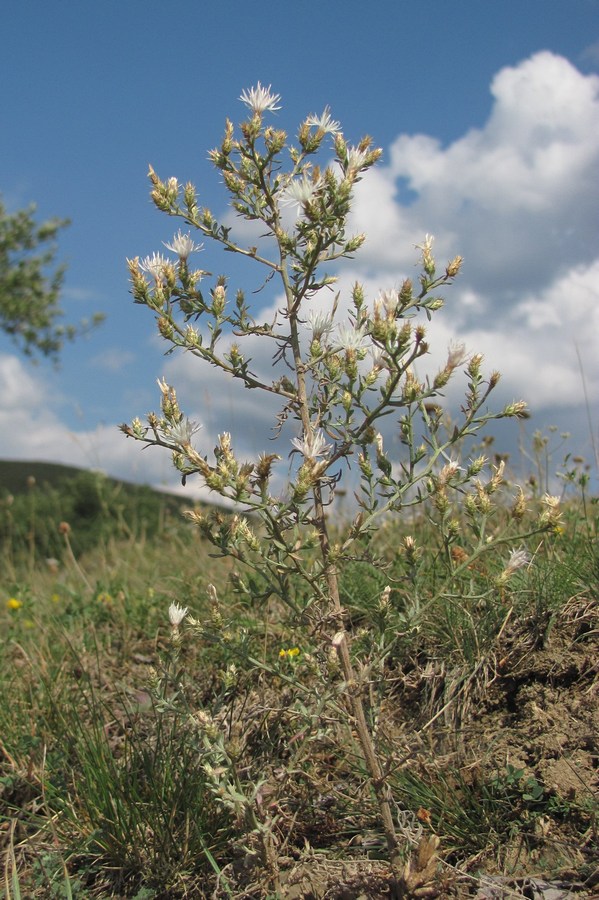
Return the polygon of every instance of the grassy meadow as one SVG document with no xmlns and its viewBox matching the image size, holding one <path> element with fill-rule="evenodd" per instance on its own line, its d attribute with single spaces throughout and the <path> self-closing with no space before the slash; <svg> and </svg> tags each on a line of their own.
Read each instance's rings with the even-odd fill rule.
<svg viewBox="0 0 599 900">
<path fill-rule="evenodd" d="M 392 896 L 386 846 L 378 812 L 331 649 L 301 618 L 303 586 L 289 583 L 298 617 L 261 580 L 218 552 L 182 513 L 185 502 L 88 473 L 0 463 L 0 897 L 17 898 L 371 898 Z M 341 568 L 342 599 L 367 715 L 394 802 L 394 819 L 405 846 L 404 897 L 530 897 L 545 884 L 557 896 L 596 897 L 599 890 L 597 830 L 599 716 L 597 711 L 599 562 L 596 498 L 589 496 L 581 464 L 573 463 L 563 481 L 560 527 L 535 533 L 546 488 L 537 472 L 527 482 L 519 529 L 531 531 L 525 545 L 496 544 L 488 554 L 473 540 L 467 511 L 456 497 L 451 530 L 441 527 L 434 505 L 386 519 Z M 489 535 L 498 535 L 513 513 L 509 479 L 504 504 L 496 503 L 487 525 Z M 217 529 L 227 529 L 231 512 L 204 511 Z M 505 571 L 512 550 L 526 551 L 525 564 Z M 178 625 L 168 618 L 172 603 L 189 611 Z"/>
</svg>

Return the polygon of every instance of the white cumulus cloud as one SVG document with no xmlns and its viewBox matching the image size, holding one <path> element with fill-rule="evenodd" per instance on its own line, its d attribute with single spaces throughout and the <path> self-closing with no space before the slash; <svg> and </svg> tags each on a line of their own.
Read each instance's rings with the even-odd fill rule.
<svg viewBox="0 0 599 900">
<path fill-rule="evenodd" d="M 357 185 L 351 231 L 367 232 L 367 244 L 340 275 L 340 310 L 347 302 L 352 280 L 364 281 L 371 301 L 381 289 L 398 287 L 405 276 L 416 277 L 417 245 L 428 232 L 437 236 L 433 247 L 440 271 L 456 253 L 465 257 L 463 272 L 446 294 L 447 305 L 431 325 L 431 356 L 419 361 L 420 375 L 433 374 L 444 361 L 451 340 L 464 340 L 470 352 L 483 352 L 487 370 L 502 371 L 497 404 L 513 399 L 526 399 L 537 417 L 586 428 L 584 386 L 593 411 L 599 391 L 596 341 L 599 330 L 599 251 L 597 220 L 599 201 L 599 76 L 582 74 L 569 61 L 546 50 L 498 72 L 490 85 L 491 103 L 487 121 L 445 146 L 434 135 L 398 134 L 381 163 Z M 48 393 L 43 376 L 11 355 L 0 356 L 0 427 L 4 436 L 2 454 L 98 466 L 115 475 L 175 485 L 176 473 L 169 474 L 169 454 L 153 448 L 140 455 L 141 445 L 124 439 L 113 424 L 75 433 L 62 425 L 59 406 Z M 174 355 L 164 363 L 164 376 L 175 385 L 186 415 L 205 424 L 198 436 L 202 451 L 210 453 L 218 432 L 230 431 L 242 459 L 270 449 L 274 415 L 281 405 L 257 391 L 244 391 L 212 368 L 186 355 Z M 253 369 L 266 375 L 272 372 L 272 343 L 252 338 L 240 348 L 254 357 Z M 110 353 L 98 360 L 108 370 L 127 364 L 127 355 Z M 312 301 L 325 310 L 331 300 L 326 294 Z M 274 317 L 277 302 L 259 315 Z"/>
</svg>

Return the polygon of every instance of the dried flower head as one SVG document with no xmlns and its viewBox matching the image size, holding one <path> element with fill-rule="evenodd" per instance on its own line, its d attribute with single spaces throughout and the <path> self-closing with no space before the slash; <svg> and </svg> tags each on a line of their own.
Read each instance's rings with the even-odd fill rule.
<svg viewBox="0 0 599 900">
<path fill-rule="evenodd" d="M 415 246 L 422 251 L 422 264 L 425 271 L 428 275 L 433 275 L 435 270 L 435 264 L 432 252 L 432 245 L 434 241 L 434 236 L 427 233 L 424 240 L 423 244 Z"/>
<path fill-rule="evenodd" d="M 500 586 L 504 586 L 514 573 L 520 569 L 529 566 L 531 561 L 531 557 L 527 550 L 523 549 L 512 549 L 507 563 L 498 578 L 497 581 Z"/>
<path fill-rule="evenodd" d="M 459 272 L 464 258 L 458 255 L 451 260 L 447 265 L 446 270 L 446 277 L 451 278 L 456 277 Z"/>
<path fill-rule="evenodd" d="M 463 469 L 456 460 L 450 459 L 441 469 L 437 477 L 437 483 L 441 486 L 445 485 L 457 476 Z"/>
</svg>

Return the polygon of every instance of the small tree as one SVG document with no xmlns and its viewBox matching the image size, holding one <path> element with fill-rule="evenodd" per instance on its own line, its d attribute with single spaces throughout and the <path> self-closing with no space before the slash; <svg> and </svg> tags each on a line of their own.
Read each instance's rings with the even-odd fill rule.
<svg viewBox="0 0 599 900">
<path fill-rule="evenodd" d="M 58 232 L 69 224 L 69 220 L 53 218 L 39 224 L 34 220 L 35 206 L 9 214 L 0 199 L 0 328 L 13 339 L 19 350 L 31 358 L 40 356 L 57 361 L 65 341 L 73 339 L 103 319 L 99 313 L 93 316 L 91 323 L 83 321 L 78 326 L 59 322 L 64 313 L 60 304 L 60 294 L 64 278 L 65 264 L 55 266 Z"/>
</svg>

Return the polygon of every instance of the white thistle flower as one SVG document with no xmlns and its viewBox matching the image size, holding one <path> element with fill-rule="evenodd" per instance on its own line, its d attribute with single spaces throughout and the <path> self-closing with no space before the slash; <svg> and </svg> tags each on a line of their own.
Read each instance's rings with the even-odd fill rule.
<svg viewBox="0 0 599 900">
<path fill-rule="evenodd" d="M 320 340 L 329 336 L 333 328 L 333 321 L 331 315 L 321 311 L 311 310 L 307 318 L 306 326 L 311 329 L 314 340 Z"/>
<path fill-rule="evenodd" d="M 524 549 L 513 549 L 510 553 L 509 559 L 506 567 L 505 572 L 510 574 L 528 565 L 531 561 L 530 553 Z"/>
<path fill-rule="evenodd" d="M 282 108 L 276 105 L 281 98 L 279 94 L 272 94 L 270 90 L 270 85 L 266 88 L 262 87 L 259 81 L 257 86 L 243 91 L 239 99 L 249 107 L 255 113 L 259 114 L 265 111 L 274 111 Z"/>
<path fill-rule="evenodd" d="M 314 182 L 305 173 L 301 179 L 294 179 L 288 185 L 280 194 L 280 203 L 283 205 L 293 205 L 297 207 L 298 212 L 307 204 L 314 200 L 321 185 L 320 181 Z"/>
<path fill-rule="evenodd" d="M 199 251 L 203 249 L 203 244 L 195 244 L 192 239 L 189 233 L 183 234 L 180 229 L 179 229 L 171 244 L 164 242 L 163 243 L 165 247 L 178 255 L 182 260 L 186 260 L 190 254 L 195 251 Z"/>
<path fill-rule="evenodd" d="M 359 172 L 364 167 L 370 154 L 370 150 L 361 150 L 356 147 L 348 147 L 347 154 L 347 171 Z"/>
<path fill-rule="evenodd" d="M 370 355 L 371 355 L 373 371 L 377 373 L 384 369 L 386 369 L 388 365 L 388 359 L 383 350 L 373 345 L 370 349 Z"/>
<path fill-rule="evenodd" d="M 178 603 L 174 602 L 170 604 L 168 612 L 170 622 L 173 628 L 177 629 L 187 614 L 189 608 L 180 606 Z"/>
<path fill-rule="evenodd" d="M 446 368 L 452 370 L 459 366 L 466 361 L 468 355 L 466 349 L 464 342 L 451 342 L 448 349 L 448 354 Z"/>
<path fill-rule="evenodd" d="M 360 350 L 363 346 L 366 336 L 366 326 L 363 325 L 358 328 L 354 328 L 342 325 L 339 329 L 338 334 L 338 348 L 350 352 Z"/>
<path fill-rule="evenodd" d="M 152 256 L 145 256 L 139 263 L 139 269 L 142 271 L 147 273 L 153 277 L 157 283 L 164 279 L 164 272 L 165 266 L 169 265 L 170 261 L 163 255 L 158 253 L 153 253 Z"/>
<path fill-rule="evenodd" d="M 175 425 L 169 426 L 166 432 L 167 436 L 175 443 L 182 446 L 190 443 L 193 435 L 202 428 L 201 424 L 190 421 L 188 417 L 184 417 Z"/>
<path fill-rule="evenodd" d="M 379 296 L 379 300 L 382 304 L 386 314 L 390 316 L 394 315 L 396 310 L 399 299 L 399 295 L 398 291 L 394 289 L 382 290 Z"/>
<path fill-rule="evenodd" d="M 330 452 L 331 446 L 326 441 L 323 431 L 320 429 L 311 434 L 307 437 L 291 439 L 291 444 L 307 459 L 314 459 L 320 456 L 326 456 Z"/>
<path fill-rule="evenodd" d="M 513 574 L 518 570 L 531 564 L 531 555 L 524 549 L 512 549 L 507 564 L 501 573 L 498 579 L 498 584 L 503 587 Z"/>
<path fill-rule="evenodd" d="M 308 125 L 314 127 L 325 133 L 336 134 L 340 132 L 341 128 L 340 123 L 332 119 L 330 115 L 330 110 L 329 106 L 326 106 L 321 116 L 312 115 L 306 120 Z"/>
</svg>

